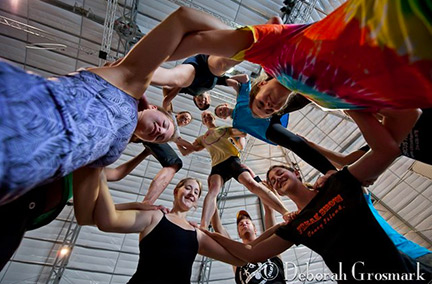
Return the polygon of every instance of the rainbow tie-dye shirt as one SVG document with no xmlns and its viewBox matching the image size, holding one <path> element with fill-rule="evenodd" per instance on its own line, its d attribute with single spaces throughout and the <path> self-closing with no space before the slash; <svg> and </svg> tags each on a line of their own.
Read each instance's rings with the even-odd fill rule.
<svg viewBox="0 0 432 284">
<path fill-rule="evenodd" d="M 369 109 L 373 110 L 381 108 L 432 108 L 432 1 L 382 0 L 378 1 L 366 0 L 356 0 L 347 2 L 321 21 L 307 25 L 271 25 L 249 26 L 242 29 L 250 29 L 254 36 L 254 43 L 251 47 L 236 54 L 233 58 L 239 60 L 247 60 L 261 65 L 267 73 L 274 77 L 287 88 L 303 94 L 322 107 L 332 109 Z"/>
</svg>

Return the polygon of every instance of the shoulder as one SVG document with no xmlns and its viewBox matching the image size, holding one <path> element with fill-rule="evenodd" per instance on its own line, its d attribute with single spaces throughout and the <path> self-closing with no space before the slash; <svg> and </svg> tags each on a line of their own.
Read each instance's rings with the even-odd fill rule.
<svg viewBox="0 0 432 284">
<path fill-rule="evenodd" d="M 228 126 L 223 126 L 222 128 L 221 126 L 219 130 L 218 128 L 218 133 L 223 136 L 230 136 L 232 132 L 233 128 L 234 127 Z"/>
<path fill-rule="evenodd" d="M 165 214 L 160 210 L 140 210 L 141 214 L 146 215 L 151 219 L 151 223 L 157 223 L 163 218 Z"/>
<path fill-rule="evenodd" d="M 141 232 L 146 232 L 150 229 L 153 229 L 160 221 L 164 215 L 164 213 L 160 210 L 134 210 L 136 213 L 137 223 L 139 223 L 141 228 L 140 227 Z"/>
<path fill-rule="evenodd" d="M 243 98 L 248 100 L 249 101 L 250 90 L 251 88 L 250 82 L 246 82 L 248 83 L 242 83 L 240 86 L 240 88 L 238 96 L 239 98 Z"/>
</svg>

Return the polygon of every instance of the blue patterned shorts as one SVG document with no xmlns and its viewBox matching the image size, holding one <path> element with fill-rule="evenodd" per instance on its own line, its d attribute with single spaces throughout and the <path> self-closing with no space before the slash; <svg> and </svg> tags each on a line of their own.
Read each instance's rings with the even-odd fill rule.
<svg viewBox="0 0 432 284">
<path fill-rule="evenodd" d="M 137 124 L 137 100 L 107 82 L 93 73 L 86 71 L 74 73 L 64 76 L 47 79 L 24 71 L 0 60 L 0 204 L 13 200 L 35 186 L 66 175 L 76 169 L 88 164 L 98 167 L 109 165 L 117 159 L 125 148 Z"/>
</svg>

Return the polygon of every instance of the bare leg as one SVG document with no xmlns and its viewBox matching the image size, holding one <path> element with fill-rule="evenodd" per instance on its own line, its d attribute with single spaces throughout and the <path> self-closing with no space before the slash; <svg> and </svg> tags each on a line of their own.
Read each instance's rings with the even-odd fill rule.
<svg viewBox="0 0 432 284">
<path fill-rule="evenodd" d="M 152 85 L 174 87 L 187 87 L 191 85 L 195 76 L 195 68 L 190 64 L 180 64 L 171 69 L 167 69 L 162 67 L 158 67 L 155 71 L 152 78 L 151 83 Z"/>
<path fill-rule="evenodd" d="M 248 30 L 229 30 L 228 28 L 224 30 L 198 32 L 198 33 L 186 36 L 177 49 L 171 56 L 169 60 L 177 60 L 189 56 L 191 51 L 195 49 L 195 53 L 201 53 L 224 57 L 225 62 L 220 62 L 214 65 L 210 63 L 211 68 L 215 68 L 215 70 L 210 70 L 213 74 L 218 76 L 223 74 L 227 70 L 240 62 L 228 59 L 238 52 L 247 48 L 253 43 L 253 34 Z M 264 24 L 283 24 L 282 18 L 274 16 Z M 223 68 L 217 67 L 221 63 L 225 65 Z"/>
<path fill-rule="evenodd" d="M 227 26 L 209 15 L 189 8 L 181 7 L 169 16 L 136 44 L 133 48 L 118 65 L 111 67 L 95 68 L 89 70 L 99 75 L 114 85 L 130 94 L 136 98 L 140 98 L 147 88 L 151 80 L 154 70 L 158 67 L 172 55 L 182 41 L 185 35 L 195 32 L 219 29 L 226 29 Z M 195 47 L 187 52 L 187 56 L 196 53 L 199 48 Z"/>
<path fill-rule="evenodd" d="M 203 228 L 207 228 L 212 217 L 215 212 L 216 208 L 216 203 L 217 195 L 218 195 L 223 184 L 223 180 L 221 176 L 219 175 L 211 175 L 208 179 L 208 187 L 209 191 L 204 200 L 202 215 L 200 225 Z"/>
<path fill-rule="evenodd" d="M 263 185 L 256 182 L 248 171 L 239 174 L 238 181 L 249 189 L 253 193 L 257 195 L 266 205 L 284 215 L 288 213 L 288 211 L 283 204 L 276 195 Z"/>
<path fill-rule="evenodd" d="M 229 69 L 242 62 L 223 57 L 210 55 L 208 59 L 208 66 L 211 73 L 217 76 L 221 76 Z"/>
<path fill-rule="evenodd" d="M 189 56 L 195 53 L 201 53 L 225 57 L 232 57 L 238 52 L 247 48 L 250 47 L 253 42 L 253 35 L 251 31 L 247 30 L 213 30 L 211 31 L 205 31 L 194 33 L 184 37 L 184 38 L 175 51 L 169 58 L 169 60 L 178 60 Z"/>
</svg>

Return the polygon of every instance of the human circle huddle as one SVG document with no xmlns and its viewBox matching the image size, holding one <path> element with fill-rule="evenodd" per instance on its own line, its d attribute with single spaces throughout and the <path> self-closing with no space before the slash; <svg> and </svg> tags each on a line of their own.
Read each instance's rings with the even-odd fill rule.
<svg viewBox="0 0 432 284">
<path fill-rule="evenodd" d="M 372 205 L 371 196 L 363 186 L 373 183 L 400 154 L 432 165 L 430 123 L 432 119 L 432 47 L 431 13 L 422 0 L 404 1 L 383 1 L 349 0 L 322 20 L 312 24 L 284 24 L 276 17 L 261 25 L 232 29 L 206 13 L 181 6 L 146 35 L 122 58 L 113 63 L 47 79 L 20 69 L 5 61 L 0 61 L 0 140 L 0 209 L 4 231 L 0 236 L 2 269 L 17 249 L 26 231 L 45 225 L 55 218 L 72 195 L 76 219 L 80 225 L 94 225 L 106 232 L 139 233 L 140 257 L 136 271 L 128 283 L 190 283 L 193 261 L 198 254 L 234 265 L 236 283 L 283 283 L 290 278 L 279 254 L 301 243 L 321 255 L 337 282 L 372 281 L 403 281 L 427 283 L 432 279 L 432 252 L 404 238 L 383 219 Z M 312 102 L 326 109 L 344 109 L 358 126 L 368 144 L 345 157 L 288 131 L 289 114 Z M 302 182 L 295 170 L 287 165 L 272 165 L 263 182 L 240 158 L 247 134 L 266 143 L 289 149 L 324 175 L 312 188 Z M 264 203 L 266 231 L 258 237 L 253 218 L 244 210 L 239 211 L 236 218 L 239 242 L 233 240 L 222 225 L 216 202 L 223 185 L 233 177 Z M 175 143 L 182 156 L 206 149 L 211 157 L 211 168 L 199 226 L 190 225 L 186 214 L 197 205 L 202 193 L 202 183 L 190 177 L 183 178 L 173 190 L 174 200 L 171 211 L 154 204 L 183 165 L 182 160 L 168 143 Z M 150 154 L 163 166 L 151 183 L 142 202 L 114 204 L 106 182 L 123 179 Z M 201 122 L 208 130 L 192 142 L 182 138 L 179 127 L 187 127 L 193 119 L 191 112 L 173 109 L 172 102 L 179 93 L 188 94 L 201 112 Z M 223 104 L 216 106 L 214 115 L 209 110 L 212 89 L 217 85 L 232 87 L 237 94 L 235 105 Z M 261 65 L 264 73 L 254 80 L 243 74 L 227 76 L 227 70 L 245 60 Z M 129 143 L 141 143 L 145 149 L 126 163 L 115 168 L 109 166 L 118 159 Z M 161 107 L 148 103 L 145 92 L 150 85 L 162 87 Z M 416 29 L 416 36 L 408 36 L 391 23 L 395 16 L 406 27 Z M 163 62 L 188 58 L 172 69 L 159 67 Z M 216 126 L 216 117 L 232 120 L 232 126 Z M 282 201 L 285 197 L 293 201 L 297 209 L 291 213 Z M 169 274 L 159 263 L 172 263 Z M 284 223 L 276 224 L 275 213 L 282 215 Z"/>
</svg>

